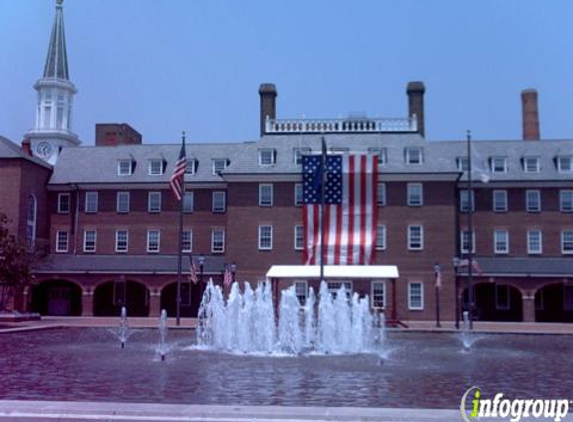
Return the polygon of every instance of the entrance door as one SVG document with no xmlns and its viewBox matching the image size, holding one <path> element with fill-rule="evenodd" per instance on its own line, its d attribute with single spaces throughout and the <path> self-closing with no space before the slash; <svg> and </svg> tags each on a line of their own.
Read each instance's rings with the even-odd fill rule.
<svg viewBox="0 0 573 422">
<path fill-rule="evenodd" d="M 66 315 L 70 315 L 71 301 L 71 289 L 66 286 L 56 286 L 58 287 L 53 287 L 49 290 L 48 299 L 48 314 L 57 316 Z"/>
</svg>

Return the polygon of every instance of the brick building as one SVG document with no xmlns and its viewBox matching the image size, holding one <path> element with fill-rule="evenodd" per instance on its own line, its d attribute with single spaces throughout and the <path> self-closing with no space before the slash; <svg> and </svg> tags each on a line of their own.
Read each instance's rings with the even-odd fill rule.
<svg viewBox="0 0 573 422">
<path fill-rule="evenodd" d="M 453 266 L 472 249 L 482 271 L 474 276 L 477 317 L 484 320 L 573 321 L 573 140 L 540 140 L 536 91 L 522 92 L 524 140 L 474 142 L 471 157 L 474 180 L 471 196 L 467 189 L 468 158 L 466 141 L 443 142 L 424 139 L 424 84 L 412 81 L 407 87 L 408 117 L 396 119 L 375 119 L 359 116 L 336 119 L 299 120 L 277 119 L 276 111 L 277 89 L 272 83 L 260 85 L 260 138 L 251 142 L 188 145 L 184 211 L 184 271 L 187 275 L 191 253 L 205 281 L 209 278 L 220 284 L 225 264 L 234 263 L 236 281 L 262 282 L 272 264 L 302 264 L 302 196 L 301 155 L 320 152 L 320 138 L 324 135 L 331 154 L 375 154 L 379 162 L 376 253 L 374 263 L 396 265 L 400 275 L 397 280 L 343 280 L 353 291 L 370 296 L 372 307 L 403 320 L 431 320 L 435 318 L 435 263 L 440 265 L 443 281 L 439 292 L 442 318 L 450 320 L 467 304 L 467 268 Z M 33 147 L 20 150 L 8 141 L 0 138 L 0 187 L 4 198 L 20 198 L 2 205 L 18 224 L 18 234 L 25 235 L 26 198 L 35 195 L 38 201 L 35 237 L 48 239 L 49 253 L 35 268 L 36 284 L 24 293 L 24 307 L 46 314 L 85 315 L 118 315 L 120 306 L 127 305 L 130 314 L 157 316 L 162 307 L 174 315 L 177 269 L 179 205 L 169 192 L 169 180 L 179 153 L 179 144 L 145 144 L 140 134 L 126 124 L 97 125 L 95 146 L 79 146 L 71 131 L 71 118 L 60 120 L 50 103 L 65 93 L 62 109 L 71 117 L 71 98 L 75 90 L 68 78 L 61 4 L 57 7 L 44 78 L 35 86 L 41 88 L 36 129 L 27 134 Z M 202 287 L 184 282 L 183 316 L 196 314 Z M 314 280 L 296 280 L 297 292 L 303 299 Z M 472 210 L 474 241 L 469 241 L 467 218 Z"/>
</svg>

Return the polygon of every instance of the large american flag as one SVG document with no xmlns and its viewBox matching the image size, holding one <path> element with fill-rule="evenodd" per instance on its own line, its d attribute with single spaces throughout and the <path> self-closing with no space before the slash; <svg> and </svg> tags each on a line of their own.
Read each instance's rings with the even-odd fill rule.
<svg viewBox="0 0 573 422">
<path fill-rule="evenodd" d="M 171 177 L 170 186 L 171 190 L 177 201 L 181 201 L 183 196 L 184 184 L 184 175 L 185 173 L 187 160 L 186 159 L 185 142 L 185 138 L 183 135 L 182 142 L 179 157 L 176 163 Z"/>
<path fill-rule="evenodd" d="M 325 170 L 324 220 L 324 265 L 347 264 L 367 265 L 373 262 L 376 237 L 376 217 L 378 166 L 378 157 L 373 155 L 327 155 Z M 320 212 L 322 175 L 321 170 L 322 156 L 318 155 L 303 156 L 303 194 L 304 252 L 305 264 L 315 265 L 320 264 Z"/>
</svg>

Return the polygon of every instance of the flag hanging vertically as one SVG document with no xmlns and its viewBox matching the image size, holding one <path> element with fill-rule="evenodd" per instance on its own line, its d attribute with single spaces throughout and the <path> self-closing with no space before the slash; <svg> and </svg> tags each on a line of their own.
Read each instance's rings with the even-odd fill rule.
<svg viewBox="0 0 573 422">
<path fill-rule="evenodd" d="M 324 208 L 324 263 L 328 265 L 338 264 L 347 265 L 367 265 L 373 262 L 376 237 L 376 215 L 378 167 L 378 157 L 371 155 L 328 155 L 326 161 L 325 171 Z M 322 176 L 320 155 L 303 156 L 303 218 L 305 246 L 304 253 L 305 264 L 315 265 L 320 263 L 321 238 L 320 229 L 320 213 Z"/>
<path fill-rule="evenodd" d="M 196 284 L 198 283 L 197 268 L 193 259 L 193 256 L 191 255 L 189 256 L 190 262 L 190 281 L 194 283 L 192 284 Z"/>
<path fill-rule="evenodd" d="M 223 280 L 223 283 L 226 288 L 232 284 L 233 278 L 230 266 L 231 265 L 227 264 L 226 263 L 225 268 Z"/>
<path fill-rule="evenodd" d="M 186 158 L 185 141 L 185 137 L 183 137 L 179 157 L 176 163 L 171 177 L 170 186 L 171 190 L 177 201 L 181 201 L 183 196 L 184 176 L 186 168 Z"/>
</svg>

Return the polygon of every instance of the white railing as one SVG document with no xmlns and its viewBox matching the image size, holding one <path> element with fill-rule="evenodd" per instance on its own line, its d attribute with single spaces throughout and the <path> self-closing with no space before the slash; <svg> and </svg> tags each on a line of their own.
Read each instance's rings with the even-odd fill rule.
<svg viewBox="0 0 573 422">
<path fill-rule="evenodd" d="M 350 118 L 328 119 L 271 119 L 267 117 L 265 128 L 265 133 L 269 134 L 292 133 L 350 133 L 393 132 L 417 132 L 418 128 L 416 114 L 408 118 Z"/>
</svg>

